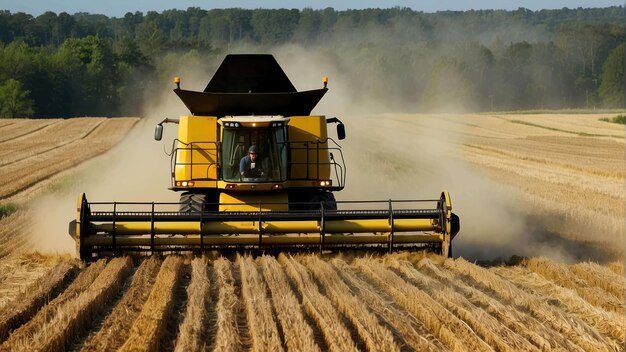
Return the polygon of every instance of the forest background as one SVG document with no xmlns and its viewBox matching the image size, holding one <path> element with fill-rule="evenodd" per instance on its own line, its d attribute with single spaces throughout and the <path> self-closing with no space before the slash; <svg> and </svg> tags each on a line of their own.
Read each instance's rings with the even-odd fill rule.
<svg viewBox="0 0 626 352">
<path fill-rule="evenodd" d="M 371 9 L 338 11 L 333 9 L 200 9 L 155 11 L 129 13 L 120 18 L 84 13 L 75 14 L 47 12 L 36 17 L 20 12 L 0 11 L 0 117 L 138 116 L 146 102 L 172 86 L 172 76 L 208 72 L 205 81 L 227 53 L 271 53 L 278 48 L 288 46 L 293 50 L 316 54 L 311 57 L 339 70 L 357 96 L 378 97 L 398 112 L 452 111 L 457 112 L 566 109 L 624 108 L 625 104 L 625 9 L 621 5 L 607 8 L 587 8 L 532 11 L 524 8 L 513 11 L 500 10 L 420 12 L 405 8 Z"/>
</svg>

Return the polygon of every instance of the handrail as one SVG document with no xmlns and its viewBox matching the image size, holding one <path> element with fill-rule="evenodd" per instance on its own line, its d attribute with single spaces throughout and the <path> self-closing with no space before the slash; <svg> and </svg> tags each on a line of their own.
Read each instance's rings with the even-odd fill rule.
<svg viewBox="0 0 626 352">
<path fill-rule="evenodd" d="M 306 162 L 300 162 L 289 160 L 286 166 L 288 174 L 285 180 L 320 180 L 319 172 L 321 167 L 328 166 L 331 170 L 331 179 L 334 179 L 335 187 L 344 188 L 346 180 L 346 167 L 342 149 L 334 139 L 327 138 L 323 140 L 311 141 L 292 141 L 284 142 L 292 152 L 298 150 L 305 150 L 306 156 Z M 222 180 L 221 169 L 219 161 L 223 159 L 222 152 L 219 147 L 219 143 L 215 141 L 199 141 L 187 143 L 177 138 L 173 140 L 171 156 L 171 171 L 174 176 L 177 166 L 191 167 L 190 172 L 191 177 L 190 180 L 204 180 L 213 181 Z M 195 151 L 200 152 L 207 151 L 215 155 L 215 162 L 194 162 L 193 157 Z M 295 177 L 291 174 L 293 165 L 306 165 L 306 175 L 303 177 Z M 194 166 L 206 166 L 206 174 L 202 177 L 193 176 Z M 188 161 L 183 162 L 178 160 L 178 152 L 187 151 L 191 153 Z M 322 162 L 321 153 L 328 153 L 329 162 Z M 214 166 L 216 178 L 209 178 L 209 173 Z M 311 150 L 315 152 L 315 160 L 309 160 Z M 210 144 L 211 148 L 205 148 L 198 146 L 204 144 Z M 311 169 L 316 171 L 316 175 L 311 175 Z M 297 146 L 302 143 L 302 147 Z M 324 148 L 321 146 L 327 144 Z"/>
</svg>

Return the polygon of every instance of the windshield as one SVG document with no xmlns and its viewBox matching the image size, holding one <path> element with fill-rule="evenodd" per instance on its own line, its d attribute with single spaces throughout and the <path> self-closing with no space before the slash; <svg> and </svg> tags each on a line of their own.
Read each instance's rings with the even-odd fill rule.
<svg viewBox="0 0 626 352">
<path fill-rule="evenodd" d="M 286 130 L 283 126 L 273 128 L 227 128 L 223 129 L 222 146 L 222 174 L 224 181 L 231 182 L 269 182 L 286 180 L 287 174 L 287 157 Z"/>
</svg>

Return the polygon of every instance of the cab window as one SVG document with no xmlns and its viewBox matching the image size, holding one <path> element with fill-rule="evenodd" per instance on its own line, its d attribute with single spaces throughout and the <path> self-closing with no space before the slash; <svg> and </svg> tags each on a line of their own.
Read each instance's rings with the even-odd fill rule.
<svg viewBox="0 0 626 352">
<path fill-rule="evenodd" d="M 285 181 L 287 177 L 287 154 L 286 131 L 285 127 L 275 127 L 271 128 L 224 128 L 222 140 L 222 177 L 225 182 L 268 182 Z M 246 159 L 249 149 L 254 145 L 257 149 L 257 156 L 252 169 L 250 159 Z M 243 175 L 240 169 L 243 158 L 245 165 Z"/>
</svg>

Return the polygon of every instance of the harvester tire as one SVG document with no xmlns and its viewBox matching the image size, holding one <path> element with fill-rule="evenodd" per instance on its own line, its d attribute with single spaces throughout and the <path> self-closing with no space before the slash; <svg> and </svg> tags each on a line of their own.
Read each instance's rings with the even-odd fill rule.
<svg viewBox="0 0 626 352">
<path fill-rule="evenodd" d="M 323 204 L 325 210 L 337 210 L 337 204 L 333 193 L 325 191 L 319 191 L 317 192 L 311 192 L 293 193 L 289 195 L 290 210 L 320 210 L 320 204 Z"/>
<path fill-rule="evenodd" d="M 324 192 L 322 193 L 318 193 L 317 196 L 317 201 L 322 203 L 325 210 L 337 210 L 337 205 L 336 200 L 333 193 L 329 192 Z"/>
<path fill-rule="evenodd" d="M 188 192 L 183 192 L 180 197 L 180 212 L 199 212 L 203 211 L 203 204 L 206 204 L 206 195 L 204 194 Z"/>
</svg>

